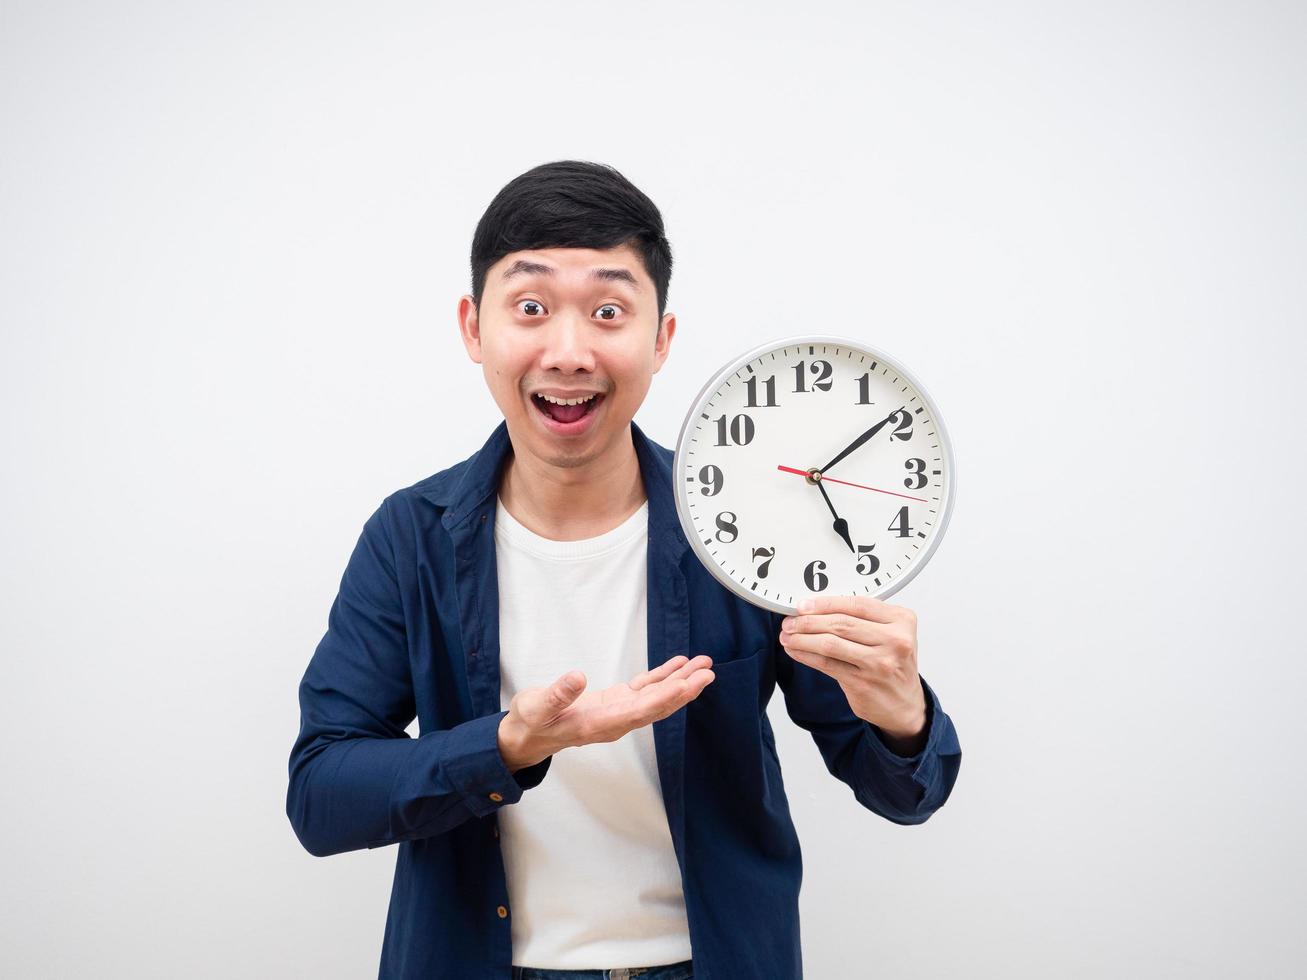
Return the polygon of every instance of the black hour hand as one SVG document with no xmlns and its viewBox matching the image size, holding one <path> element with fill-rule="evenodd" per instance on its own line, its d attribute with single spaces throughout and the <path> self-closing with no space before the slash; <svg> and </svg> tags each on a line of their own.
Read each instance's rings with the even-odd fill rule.
<svg viewBox="0 0 1307 980">
<path fill-rule="evenodd" d="M 832 503 L 820 480 L 817 480 L 817 485 L 824 499 L 834 518 L 833 528 L 847 544 L 851 552 L 857 553 L 853 545 L 848 528 L 847 521 L 839 516 Z"/>
</svg>

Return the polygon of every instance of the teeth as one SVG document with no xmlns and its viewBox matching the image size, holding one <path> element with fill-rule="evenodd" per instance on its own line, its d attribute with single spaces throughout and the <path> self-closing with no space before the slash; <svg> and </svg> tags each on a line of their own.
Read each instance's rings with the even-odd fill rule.
<svg viewBox="0 0 1307 980">
<path fill-rule="evenodd" d="M 542 393 L 537 393 L 539 397 L 551 403 L 562 405 L 576 405 L 584 403 L 596 397 L 593 393 L 585 397 L 572 399 L 566 399 L 558 398 Z"/>
</svg>

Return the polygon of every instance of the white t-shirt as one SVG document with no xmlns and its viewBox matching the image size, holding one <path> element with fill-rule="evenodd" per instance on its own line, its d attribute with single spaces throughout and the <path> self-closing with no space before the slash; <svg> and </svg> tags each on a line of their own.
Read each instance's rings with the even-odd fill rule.
<svg viewBox="0 0 1307 980">
<path fill-rule="evenodd" d="M 566 748 L 555 754 L 546 778 L 513 805 L 501 808 L 498 817 L 509 890 L 514 965 L 556 969 L 595 969 L 660 965 L 692 958 L 681 880 L 659 782 L 652 728 L 645 725 L 615 741 Z M 599 536 L 573 541 L 554 541 L 532 532 L 509 514 L 500 499 L 496 510 L 495 539 L 499 597 L 501 711 L 520 689 L 547 686 L 571 669 L 586 674 L 586 691 L 599 691 L 647 671 L 647 578 L 648 502 L 620 525 Z"/>
</svg>

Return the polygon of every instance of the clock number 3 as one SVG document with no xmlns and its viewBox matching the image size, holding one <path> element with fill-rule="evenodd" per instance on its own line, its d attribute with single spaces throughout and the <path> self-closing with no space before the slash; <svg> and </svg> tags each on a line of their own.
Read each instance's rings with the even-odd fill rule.
<svg viewBox="0 0 1307 980">
<path fill-rule="evenodd" d="M 921 458 L 910 458 L 903 464 L 909 472 L 909 477 L 903 481 L 906 488 L 919 490 L 925 487 L 927 483 L 927 478 L 924 473 L 925 460 Z"/>
</svg>

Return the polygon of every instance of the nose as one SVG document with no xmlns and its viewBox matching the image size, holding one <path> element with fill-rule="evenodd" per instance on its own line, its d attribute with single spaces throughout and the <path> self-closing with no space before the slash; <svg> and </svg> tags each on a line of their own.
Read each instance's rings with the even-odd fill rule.
<svg viewBox="0 0 1307 980">
<path fill-rule="evenodd" d="M 560 315 L 552 318 L 546 329 L 541 366 L 543 370 L 555 370 L 567 373 L 579 371 L 592 373 L 595 367 L 593 351 L 591 345 L 591 330 L 586 320 L 578 315 Z"/>
</svg>

